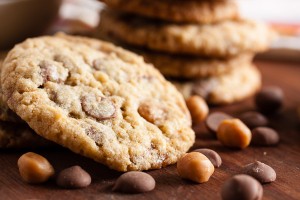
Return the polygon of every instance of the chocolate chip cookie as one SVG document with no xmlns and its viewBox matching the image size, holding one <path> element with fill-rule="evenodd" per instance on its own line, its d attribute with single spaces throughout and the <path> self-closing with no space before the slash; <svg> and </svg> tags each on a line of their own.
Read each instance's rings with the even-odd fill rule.
<svg viewBox="0 0 300 200">
<path fill-rule="evenodd" d="M 169 21 L 177 22 L 200 23 L 213 23 L 225 20 L 234 19 L 238 17 L 238 9 L 235 1 L 221 0 L 208 1 L 190 0 L 165 0 L 161 1 L 145 0 L 132 0 L 128 1 L 124 0 L 100 0 L 108 6 L 115 9 L 125 12 L 136 14 L 143 16 Z"/>
<path fill-rule="evenodd" d="M 235 56 L 224 58 L 212 58 L 197 56 L 181 55 L 177 55 L 159 52 L 149 50 L 140 48 L 136 48 L 132 46 L 128 45 L 123 42 L 119 41 L 111 36 L 106 35 L 105 33 L 98 29 L 94 36 L 121 46 L 143 56 L 146 62 L 151 63 L 165 76 L 171 78 L 190 79 L 205 78 L 211 76 L 217 76 L 238 68 L 246 63 L 250 63 L 254 57 L 253 53 L 243 53 Z"/>
<path fill-rule="evenodd" d="M 212 76 L 218 76 L 236 69 L 252 61 L 254 55 L 250 53 L 243 54 L 239 54 L 239 55 L 221 59 L 217 58 L 209 58 L 192 56 L 182 55 L 174 55 L 165 53 L 161 53 L 150 51 L 142 51 L 140 50 L 136 52 L 139 53 L 144 57 L 145 61 L 153 64 L 163 75 L 167 77 L 189 79 L 193 79 L 204 78 Z"/>
<path fill-rule="evenodd" d="M 106 165 L 113 169 L 121 171 L 156 169 L 173 163 L 191 147 L 194 142 L 195 134 L 191 128 L 191 119 L 183 98 L 173 85 L 164 79 L 162 75 L 151 65 L 144 63 L 142 58 L 121 48 L 115 46 L 109 43 L 98 40 L 59 34 L 58 35 L 29 39 L 13 48 L 7 56 L 2 67 L 1 79 L 3 95 L 9 107 L 25 121 L 40 135 L 72 150 Z"/>
<path fill-rule="evenodd" d="M 252 95 L 260 88 L 261 84 L 261 75 L 257 68 L 251 64 L 248 63 L 243 66 L 225 74 L 219 76 L 196 80 L 192 81 L 182 82 L 174 81 L 175 85 L 183 95 L 187 98 L 192 95 L 197 95 L 201 96 L 207 100 L 211 104 L 228 104 L 236 102 L 246 98 Z"/>
<path fill-rule="evenodd" d="M 160 21 L 152 20 L 140 17 L 118 13 L 110 10 L 102 10 L 99 28 L 107 35 L 109 35 L 129 44 L 154 50 L 177 54 L 184 54 L 217 57 L 227 57 L 236 55 L 245 52 L 260 52 L 266 50 L 274 37 L 274 33 L 265 25 L 253 21 L 240 19 L 228 21 L 223 21 L 218 23 L 205 25 L 195 24 L 177 24 Z"/>
<path fill-rule="evenodd" d="M 29 148 L 44 147 L 49 146 L 54 144 L 44 139 L 35 133 L 24 121 L 11 110 L 9 108 L 5 102 L 4 103 L 1 93 L 0 89 L 0 148 Z M 2 64 L 7 52 L 0 52 L 0 72 L 1 70 Z M 18 123 L 11 123 L 16 122 Z M 1 84 L 0 87 L 1 89 Z"/>
<path fill-rule="evenodd" d="M 6 121 L 13 122 L 24 123 L 19 116 L 17 116 L 14 112 L 10 110 L 7 104 L 3 101 L 1 89 L 1 83 L 0 86 L 0 121 Z M 8 52 L 0 52 L 0 74 L 1 72 L 2 64 L 5 57 L 7 53 Z"/>
</svg>

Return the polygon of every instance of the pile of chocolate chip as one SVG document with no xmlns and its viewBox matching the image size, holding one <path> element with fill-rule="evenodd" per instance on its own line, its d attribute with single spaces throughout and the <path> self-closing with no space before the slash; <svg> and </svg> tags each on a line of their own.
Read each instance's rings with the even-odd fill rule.
<svg viewBox="0 0 300 200">
<path fill-rule="evenodd" d="M 243 113 L 237 118 L 221 112 L 215 112 L 208 115 L 208 108 L 205 102 L 199 97 L 192 98 L 187 101 L 188 106 L 191 111 L 192 118 L 198 122 L 206 119 L 206 125 L 211 132 L 216 134 L 217 138 L 222 144 L 231 148 L 245 149 L 248 145 L 271 146 L 279 144 L 279 135 L 275 130 L 268 127 L 269 122 L 267 116 L 277 112 L 283 107 L 283 93 L 281 89 L 277 87 L 266 87 L 256 94 L 255 101 L 258 112 L 251 111 Z M 276 180 L 276 173 L 273 168 L 259 161 L 256 161 L 241 168 L 238 174 L 228 179 L 223 185 L 221 191 L 222 199 L 227 200 L 237 199 L 242 200 L 260 200 L 263 195 L 263 188 L 261 184 L 270 183 Z M 192 152 L 187 153 L 180 158 L 177 163 L 177 170 L 180 177 L 199 183 L 207 182 L 214 172 L 215 168 L 221 167 L 222 159 L 218 153 L 210 149 L 197 149 Z M 41 183 L 45 182 L 55 175 L 54 169 L 47 159 L 35 153 L 30 152 L 21 156 L 18 161 L 19 172 L 23 180 L 28 183 Z M 113 191 L 125 193 L 140 193 L 152 191 L 155 187 L 155 179 L 150 175 L 146 173 L 133 171 L 122 174 L 116 181 L 112 189 Z M 89 186 L 92 180 L 90 175 L 79 166 L 74 166 L 63 170 L 56 175 L 56 182 L 59 187 L 71 189 L 82 188 Z"/>
</svg>

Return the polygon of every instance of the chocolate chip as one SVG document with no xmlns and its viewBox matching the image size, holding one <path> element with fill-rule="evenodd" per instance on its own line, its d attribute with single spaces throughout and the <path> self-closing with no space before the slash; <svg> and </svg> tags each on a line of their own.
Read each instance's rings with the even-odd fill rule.
<svg viewBox="0 0 300 200">
<path fill-rule="evenodd" d="M 198 152 L 204 154 L 211 162 L 214 166 L 215 167 L 220 167 L 222 163 L 222 160 L 218 153 L 210 149 L 202 148 L 204 149 L 197 149 L 193 151 Z"/>
<path fill-rule="evenodd" d="M 282 106 L 283 104 L 283 97 L 284 99 L 283 91 L 278 87 L 272 86 L 268 86 L 270 87 L 266 87 L 262 88 L 262 90 L 256 94 L 255 98 L 255 102 L 257 107 L 262 113 L 269 114 L 277 112 Z"/>
<path fill-rule="evenodd" d="M 57 185 L 64 188 L 68 188 L 72 189 L 81 188 L 87 187 L 91 182 L 91 178 L 89 174 L 79 166 L 75 166 L 65 169 L 58 174 L 56 181 Z"/>
<path fill-rule="evenodd" d="M 229 119 L 233 118 L 231 116 L 221 112 L 213 112 L 215 113 L 211 113 L 206 119 L 206 125 L 209 130 L 215 133 L 216 133 L 218 128 L 220 124 L 223 120 Z"/>
<path fill-rule="evenodd" d="M 113 188 L 113 191 L 121 192 L 126 193 L 141 193 L 150 191 L 154 189 L 155 187 L 155 181 L 153 178 L 153 177 L 146 173 L 142 172 L 137 172 L 131 171 L 133 172 L 129 172 L 125 173 L 118 178 Z"/>
<path fill-rule="evenodd" d="M 217 83 L 214 79 L 211 79 L 207 80 L 203 80 L 199 81 L 193 85 L 191 93 L 191 95 L 198 95 L 205 99 L 208 99 L 210 94 L 213 89 L 217 84 Z"/>
<path fill-rule="evenodd" d="M 40 66 L 41 70 L 41 75 L 43 78 L 43 83 L 44 83 L 48 81 L 59 83 L 61 83 L 65 81 L 67 79 L 68 75 L 68 70 L 62 67 L 59 67 L 49 61 L 44 60 L 44 61 L 41 62 L 39 66 Z"/>
<path fill-rule="evenodd" d="M 221 194 L 223 200 L 258 200 L 262 199 L 263 193 L 263 189 L 260 183 L 255 179 L 250 176 L 246 175 L 235 175 L 224 183 L 222 187 Z"/>
<path fill-rule="evenodd" d="M 70 69 L 75 68 L 76 66 L 73 62 L 71 58 L 66 55 L 60 54 L 56 54 L 58 55 L 54 55 L 54 59 L 57 63 L 58 62 L 62 63 L 65 68 Z"/>
<path fill-rule="evenodd" d="M 280 138 L 277 132 L 274 130 L 270 128 L 266 127 L 259 127 L 252 130 L 252 137 L 251 144 L 259 146 L 270 146 L 277 145 L 279 142 Z"/>
<path fill-rule="evenodd" d="M 163 122 L 166 117 L 166 113 L 167 113 L 163 107 L 159 104 L 152 101 L 148 101 L 150 102 L 142 102 L 138 109 L 138 113 L 145 119 L 149 122 L 157 125 Z"/>
<path fill-rule="evenodd" d="M 100 58 L 93 61 L 93 68 L 97 70 L 100 70 L 101 71 L 105 69 L 105 66 L 109 65 L 108 66 L 113 64 L 114 63 L 109 64 L 109 62 L 113 62 L 112 61 L 105 58 Z"/>
<path fill-rule="evenodd" d="M 252 111 L 244 113 L 239 117 L 241 121 L 243 121 L 250 129 L 262 126 L 266 126 L 268 123 L 268 119 L 264 116 L 261 114 L 257 112 L 253 112 Z"/>
<path fill-rule="evenodd" d="M 261 162 L 257 161 L 255 162 L 247 165 L 242 169 L 242 173 L 249 175 L 253 177 L 262 183 L 268 183 L 272 182 L 276 180 L 276 174 L 275 170 L 271 167 Z"/>
<path fill-rule="evenodd" d="M 103 97 L 98 96 L 91 94 L 87 95 L 86 95 L 81 98 L 81 102 L 83 110 L 89 115 L 99 120 L 103 120 L 113 118 L 115 115 L 116 109 L 114 105 L 110 99 Z"/>
</svg>

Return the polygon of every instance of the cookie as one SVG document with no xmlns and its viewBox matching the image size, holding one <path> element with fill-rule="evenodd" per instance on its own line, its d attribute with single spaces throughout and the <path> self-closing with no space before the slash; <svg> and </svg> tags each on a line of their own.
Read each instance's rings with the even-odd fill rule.
<svg viewBox="0 0 300 200">
<path fill-rule="evenodd" d="M 0 121 L 0 149 L 3 148 L 12 148 L 16 149 L 23 148 L 32 148 L 45 147 L 54 146 L 54 145 L 51 141 L 46 140 L 35 133 L 28 125 L 24 124 L 19 124 L 8 122 L 6 122 Z"/>
<path fill-rule="evenodd" d="M 240 19 L 205 25 L 191 24 L 176 24 L 152 20 L 140 17 L 113 12 L 110 10 L 102 10 L 99 28 L 108 35 L 109 35 L 129 44 L 154 50 L 177 54 L 184 54 L 205 56 L 218 57 L 227 57 L 236 55 L 242 52 L 258 52 L 265 51 L 268 47 L 273 38 L 274 34 L 267 26 L 253 21 Z"/>
<path fill-rule="evenodd" d="M 46 147 L 54 144 L 46 140 L 38 135 L 23 121 L 12 111 L 11 111 L 7 105 L 3 100 L 1 94 L 1 89 L 0 92 L 0 148 L 27 148 Z M 0 70 L 1 72 L 2 62 L 6 55 L 6 52 L 0 52 Z M 19 122 L 17 123 L 10 123 L 12 122 Z"/>
<path fill-rule="evenodd" d="M 128 1 L 124 0 L 99 0 L 104 2 L 107 6 L 121 11 L 139 15 L 147 17 L 176 22 L 183 23 L 215 23 L 220 21 L 234 19 L 239 16 L 238 9 L 237 5 L 235 1 L 219 0 L 210 1 L 188 0 L 183 1 L 181 0 L 165 0 L 161 1 L 145 0 L 132 0 Z"/>
<path fill-rule="evenodd" d="M 213 58 L 197 57 L 193 56 L 181 55 L 181 56 L 163 53 L 159 53 L 151 51 L 136 51 L 144 57 L 145 61 L 153 64 L 164 76 L 174 78 L 193 79 L 210 77 L 211 76 L 218 76 L 236 69 L 240 67 L 246 63 L 250 63 L 252 60 L 254 55 L 250 53 L 242 54 L 235 56 L 223 59 Z"/>
<path fill-rule="evenodd" d="M 18 117 L 15 113 L 10 110 L 7 104 L 3 101 L 1 89 L 1 84 L 0 87 L 0 121 L 6 121 L 13 122 L 24 123 L 24 121 L 22 121 L 20 117 Z M 7 53 L 8 52 L 0 52 L 0 74 L 1 72 L 2 64 L 5 57 Z"/>
<path fill-rule="evenodd" d="M 59 35 L 29 39 L 16 46 L 10 51 L 3 64 L 1 78 L 3 95 L 9 107 L 24 120 L 40 135 L 72 150 L 106 165 L 113 169 L 121 171 L 156 169 L 174 163 L 194 144 L 195 134 L 191 127 L 191 121 L 189 113 L 182 96 L 170 82 L 166 81 L 162 75 L 151 65 L 145 63 L 141 57 L 109 43 L 94 39 L 57 34 Z"/>
<path fill-rule="evenodd" d="M 239 54 L 239 55 L 226 58 L 214 58 L 202 57 L 183 55 L 177 55 L 165 53 L 157 52 L 140 48 L 136 48 L 121 42 L 111 36 L 106 35 L 103 31 L 98 30 L 93 36 L 113 43 L 123 47 L 132 51 L 144 57 L 145 61 L 152 64 L 165 76 L 170 78 L 189 79 L 205 78 L 211 76 L 217 76 L 233 70 L 238 67 L 242 66 L 246 63 L 250 63 L 253 59 L 254 55 L 250 53 Z"/>
<path fill-rule="evenodd" d="M 211 104 L 228 104 L 240 101 L 252 95 L 260 88 L 261 84 L 261 75 L 257 68 L 251 64 L 245 64 L 243 67 L 237 68 L 226 74 L 215 77 L 211 77 L 206 79 L 201 79 L 193 81 L 185 82 L 179 82 L 174 81 L 175 85 L 182 94 L 187 98 L 192 95 L 197 95 L 201 96 L 206 99 L 207 102 Z"/>
</svg>

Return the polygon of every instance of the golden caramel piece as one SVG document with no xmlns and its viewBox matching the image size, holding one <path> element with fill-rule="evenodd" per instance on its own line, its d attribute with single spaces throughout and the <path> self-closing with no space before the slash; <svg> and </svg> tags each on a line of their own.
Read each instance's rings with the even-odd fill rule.
<svg viewBox="0 0 300 200">
<path fill-rule="evenodd" d="M 30 152 L 23 154 L 18 160 L 18 165 L 20 174 L 23 180 L 28 183 L 42 183 L 47 181 L 50 177 L 54 175 L 54 170 L 53 166 L 49 163 L 47 159 L 42 156 L 32 152 Z"/>
<path fill-rule="evenodd" d="M 177 169 L 179 176 L 185 179 L 191 180 L 198 183 L 202 183 L 207 182 L 214 171 L 214 167 L 210 160 L 205 156 L 201 153 L 197 152 L 192 152 L 186 154 L 178 160 L 177 165 Z"/>
<path fill-rule="evenodd" d="M 195 95 L 190 97 L 189 97 L 186 101 L 187 106 L 191 114 L 193 123 L 197 124 L 198 123 L 202 122 L 207 116 L 209 112 L 209 109 L 207 104 L 203 98 L 199 96 Z"/>
<path fill-rule="evenodd" d="M 241 148 L 241 149 L 245 148 L 250 144 L 252 135 L 250 130 L 241 120 L 237 119 L 226 119 L 228 120 L 223 120 L 219 126 L 217 132 L 217 137 L 220 142 L 224 145 L 230 147 L 234 147 Z"/>
</svg>

